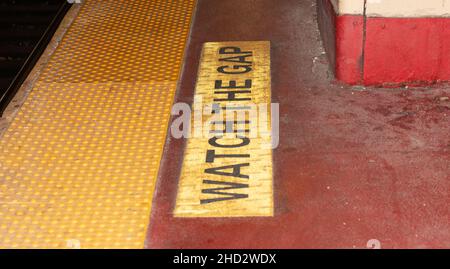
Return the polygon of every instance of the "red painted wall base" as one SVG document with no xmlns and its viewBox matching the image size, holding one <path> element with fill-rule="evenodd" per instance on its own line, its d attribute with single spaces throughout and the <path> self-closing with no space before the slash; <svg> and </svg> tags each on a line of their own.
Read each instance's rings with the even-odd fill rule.
<svg viewBox="0 0 450 269">
<path fill-rule="evenodd" d="M 363 62 L 363 16 L 337 16 L 336 21 L 336 60 L 335 73 L 337 79 L 350 84 L 358 84 L 362 82 L 364 60 Z"/>
<path fill-rule="evenodd" d="M 318 8 L 327 10 L 327 12 L 320 12 L 318 17 L 324 43 L 333 45 L 325 46 L 327 53 L 334 58 L 331 62 L 337 79 L 348 84 L 358 84 L 382 86 L 389 86 L 429 84 L 444 81 L 450 81 L 450 29 L 450 18 L 377 18 L 367 17 L 364 25 L 364 16 L 342 15 L 337 15 L 328 0 L 319 0 Z M 331 31 L 335 34 L 323 34 Z M 333 29 L 324 29 L 327 27 L 333 27 Z M 326 40 L 334 37 L 333 41 Z M 325 23 L 330 21 L 335 23 Z"/>
<path fill-rule="evenodd" d="M 450 80 L 450 18 L 368 18 L 366 28 L 364 84 L 384 84 L 388 83 L 399 84 L 403 83 L 416 84 L 431 83 Z"/>
</svg>

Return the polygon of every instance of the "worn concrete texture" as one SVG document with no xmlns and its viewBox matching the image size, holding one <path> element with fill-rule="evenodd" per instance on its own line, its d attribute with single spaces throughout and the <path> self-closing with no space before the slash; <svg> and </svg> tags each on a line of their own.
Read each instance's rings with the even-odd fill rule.
<svg viewBox="0 0 450 269">
<path fill-rule="evenodd" d="M 315 0 L 252 1 L 248 0 L 199 0 L 176 102 L 191 103 L 202 44 L 207 41 L 246 40 L 270 40 L 272 48 L 272 100 L 280 104 L 280 145 L 274 151 L 275 218 L 174 218 L 172 214 L 175 200 L 185 141 L 168 138 L 159 177 L 159 183 L 154 204 L 147 242 L 147 247 L 180 248 L 215 248 L 220 247 L 259 248 L 363 248 L 375 246 L 385 248 L 450 248 L 450 210 L 450 135 L 450 87 L 446 85 L 430 87 L 388 89 L 344 86 L 334 82 L 321 41 L 317 24 Z"/>
</svg>

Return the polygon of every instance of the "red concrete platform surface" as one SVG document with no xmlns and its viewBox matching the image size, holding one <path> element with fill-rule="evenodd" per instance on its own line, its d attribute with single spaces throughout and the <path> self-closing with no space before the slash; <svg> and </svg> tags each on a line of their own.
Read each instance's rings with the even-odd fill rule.
<svg viewBox="0 0 450 269">
<path fill-rule="evenodd" d="M 280 144 L 273 152 L 275 216 L 260 218 L 175 218 L 173 214 L 185 140 L 167 137 L 147 238 L 147 247 L 152 248 L 366 248 L 370 239 L 377 239 L 382 248 L 450 248 L 450 87 L 391 89 L 348 87 L 333 83 L 317 24 L 316 1 L 312 0 L 226 0 L 199 0 L 193 24 L 176 102 L 191 103 L 194 90 L 202 43 L 211 41 L 271 40 L 272 92 L 273 102 L 280 103 Z"/>
</svg>

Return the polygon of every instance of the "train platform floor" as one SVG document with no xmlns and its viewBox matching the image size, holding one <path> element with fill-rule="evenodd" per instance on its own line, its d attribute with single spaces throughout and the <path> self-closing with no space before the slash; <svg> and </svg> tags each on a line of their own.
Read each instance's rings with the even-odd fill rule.
<svg viewBox="0 0 450 269">
<path fill-rule="evenodd" d="M 57 33 L 55 48 L 36 76 L 22 106 L 13 104 L 3 122 L 9 121 L 0 139 L 0 248 L 379 248 L 448 248 L 450 235 L 450 85 L 385 89 L 343 85 L 334 81 L 321 41 L 317 23 L 316 0 L 258 0 L 106 1 L 88 0 L 67 15 L 74 17 L 65 31 Z M 279 104 L 279 143 L 273 150 L 252 148 L 226 152 L 233 160 L 209 151 L 207 143 L 173 137 L 169 129 L 176 117 L 170 115 L 174 103 L 192 104 L 200 93 L 206 98 L 227 88 L 242 88 L 233 94 L 225 93 L 228 99 L 262 90 L 257 100 Z M 216 187 L 195 195 L 196 185 L 215 182 Z M 224 73 L 245 70 L 255 69 L 246 76 L 234 73 L 226 84 Z M 253 92 L 243 90 L 241 78 L 253 86 Z M 204 173 L 188 172 L 196 168 L 197 159 L 204 162 L 200 167 Z M 212 61 L 216 51 L 228 57 Z M 235 178 L 230 182 L 216 183 L 225 176 Z M 214 166 L 213 161 L 227 159 L 222 166 Z M 223 71 L 216 79 L 209 71 Z M 204 83 L 212 82 L 212 91 L 207 91 Z M 225 69 L 214 65 L 229 62 Z M 206 195 L 217 200 L 197 199 Z"/>
</svg>

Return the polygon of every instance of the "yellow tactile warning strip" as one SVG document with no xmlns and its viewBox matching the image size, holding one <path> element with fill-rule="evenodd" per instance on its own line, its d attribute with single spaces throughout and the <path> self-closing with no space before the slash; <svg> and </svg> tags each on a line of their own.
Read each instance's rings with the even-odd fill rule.
<svg viewBox="0 0 450 269">
<path fill-rule="evenodd" d="M 271 96 L 270 61 L 270 43 L 266 41 L 255 41 L 253 42 L 231 42 L 205 43 L 203 48 L 201 62 L 196 86 L 193 119 L 193 132 L 189 138 L 185 152 L 174 214 L 177 217 L 232 217 L 273 216 L 273 197 L 270 107 Z"/>
<path fill-rule="evenodd" d="M 153 192 L 158 170 L 178 77 L 195 0 L 170 1 L 162 0 L 117 0 L 103 1 L 87 0 L 83 5 L 76 19 L 67 32 L 23 106 L 0 142 L 0 248 L 140 248 L 144 246 Z"/>
</svg>

